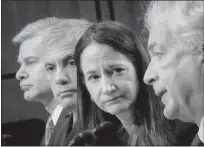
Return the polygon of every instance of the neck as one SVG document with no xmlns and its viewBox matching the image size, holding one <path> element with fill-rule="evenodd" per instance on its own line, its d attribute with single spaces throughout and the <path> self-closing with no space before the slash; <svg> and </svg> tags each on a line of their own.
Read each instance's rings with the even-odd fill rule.
<svg viewBox="0 0 204 147">
<path fill-rule="evenodd" d="M 202 119 L 204 115 L 200 117 L 195 120 L 196 125 L 199 127 L 200 127 L 200 124 Z"/>
<path fill-rule="evenodd" d="M 57 102 L 53 97 L 50 102 L 47 103 L 47 105 L 45 105 L 45 109 L 47 110 L 49 114 L 52 114 L 54 110 L 58 103 Z"/>
<path fill-rule="evenodd" d="M 204 97 L 202 96 L 198 96 L 201 101 L 197 100 L 197 104 L 196 102 L 195 104 L 192 110 L 191 109 L 192 113 L 192 119 L 195 124 L 199 127 L 202 119 L 204 115 L 204 105 L 203 107 L 204 103 Z"/>
<path fill-rule="evenodd" d="M 131 136 L 132 130 L 133 125 L 134 127 L 134 117 L 132 112 L 128 111 L 127 112 L 123 112 L 115 116 L 117 116 L 117 117 L 121 122 L 123 126 L 129 135 Z"/>
</svg>

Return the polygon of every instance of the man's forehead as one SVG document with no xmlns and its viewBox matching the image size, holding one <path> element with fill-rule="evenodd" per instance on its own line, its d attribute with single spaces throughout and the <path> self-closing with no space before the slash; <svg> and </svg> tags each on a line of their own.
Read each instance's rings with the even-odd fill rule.
<svg viewBox="0 0 204 147">
<path fill-rule="evenodd" d="M 20 46 L 19 50 L 19 54 L 17 55 L 18 61 L 20 60 L 24 60 L 26 58 L 31 58 L 29 57 L 36 58 L 41 58 L 42 56 L 42 52 L 40 53 L 36 47 L 37 46 Z"/>
<path fill-rule="evenodd" d="M 148 44 L 148 50 L 149 52 L 153 52 L 157 49 L 162 50 L 166 49 L 166 46 L 164 44 L 160 44 L 156 42 L 152 42 Z"/>
<path fill-rule="evenodd" d="M 154 44 L 154 47 L 156 44 L 160 44 L 164 43 L 164 37 L 166 37 L 166 30 L 164 30 L 160 28 L 156 27 L 152 27 L 152 28 L 149 33 L 148 46 L 152 45 L 151 46 Z"/>
<path fill-rule="evenodd" d="M 174 45 L 177 44 L 178 41 L 173 32 L 167 28 L 165 28 L 153 27 L 150 31 L 148 42 L 148 50 L 150 51 L 156 48 L 165 49 L 168 47 L 169 48 Z"/>
<path fill-rule="evenodd" d="M 65 50 L 59 50 L 49 51 L 46 56 L 46 60 L 49 61 L 61 61 L 69 57 L 73 57 L 74 55 L 74 50 L 72 49 L 69 49 Z"/>
<path fill-rule="evenodd" d="M 34 36 L 32 37 L 27 39 L 22 42 L 20 46 L 21 48 L 25 46 L 28 47 L 26 46 L 31 46 L 32 45 L 37 46 L 42 42 L 43 38 L 42 36 Z"/>
<path fill-rule="evenodd" d="M 35 56 L 39 58 L 43 58 L 46 52 L 46 50 L 47 49 L 43 48 L 42 43 L 42 36 L 34 36 L 22 42 L 19 48 L 19 51 L 18 58 L 26 58 L 30 56 L 34 56 L 33 57 Z"/>
</svg>

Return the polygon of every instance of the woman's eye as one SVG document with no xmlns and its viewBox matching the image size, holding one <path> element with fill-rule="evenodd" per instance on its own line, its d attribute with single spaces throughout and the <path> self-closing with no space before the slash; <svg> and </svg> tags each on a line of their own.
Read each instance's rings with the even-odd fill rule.
<svg viewBox="0 0 204 147">
<path fill-rule="evenodd" d="M 67 66 L 71 67 L 75 67 L 76 66 L 75 63 L 74 59 L 72 59 L 67 62 Z"/>
<path fill-rule="evenodd" d="M 121 73 L 126 69 L 121 68 L 117 68 L 112 71 L 114 75 L 115 74 L 119 74 Z"/>
<path fill-rule="evenodd" d="M 55 70 L 55 67 L 52 65 L 47 65 L 46 68 L 46 70 L 51 72 Z"/>
</svg>

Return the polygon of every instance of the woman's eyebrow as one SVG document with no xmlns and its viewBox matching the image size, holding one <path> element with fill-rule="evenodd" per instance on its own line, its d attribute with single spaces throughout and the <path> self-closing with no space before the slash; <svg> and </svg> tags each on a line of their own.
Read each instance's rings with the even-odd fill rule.
<svg viewBox="0 0 204 147">
<path fill-rule="evenodd" d="M 120 63 L 110 63 L 105 65 L 109 68 L 120 67 L 126 65 L 122 63 L 122 62 Z"/>
</svg>

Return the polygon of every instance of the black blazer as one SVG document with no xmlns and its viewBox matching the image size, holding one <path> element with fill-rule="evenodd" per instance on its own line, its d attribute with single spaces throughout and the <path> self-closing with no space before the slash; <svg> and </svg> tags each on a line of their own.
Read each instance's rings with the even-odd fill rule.
<svg viewBox="0 0 204 147">
<path fill-rule="evenodd" d="M 72 138 L 73 137 L 69 135 L 71 134 L 69 133 L 74 134 L 70 132 L 74 132 L 72 131 L 73 121 L 73 114 L 65 108 L 64 108 L 61 113 L 57 122 L 56 126 L 54 128 L 53 132 L 49 141 L 48 146 L 63 146 L 68 145 L 69 142 Z M 45 146 L 45 136 L 44 136 L 41 142 L 41 145 Z"/>
<path fill-rule="evenodd" d="M 68 111 L 64 108 L 61 113 L 56 125 L 54 129 L 48 144 L 48 146 L 57 146 L 61 145 L 63 146 L 67 144 L 65 143 L 70 132 L 71 132 L 73 123 L 73 117 L 72 113 Z"/>
</svg>

